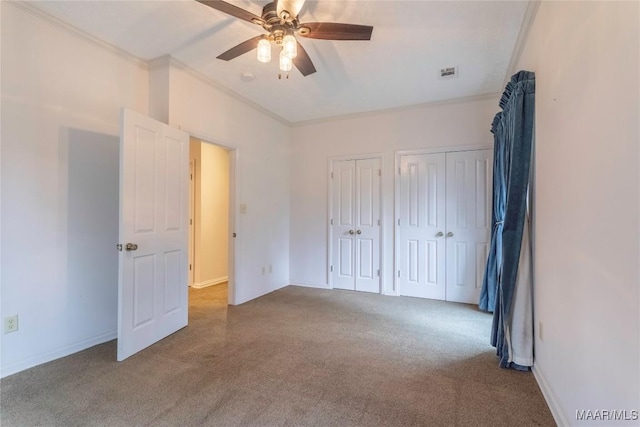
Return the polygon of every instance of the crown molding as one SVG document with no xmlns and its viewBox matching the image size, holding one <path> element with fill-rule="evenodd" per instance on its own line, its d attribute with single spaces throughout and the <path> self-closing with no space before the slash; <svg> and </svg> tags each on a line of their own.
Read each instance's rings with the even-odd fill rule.
<svg viewBox="0 0 640 427">
<path fill-rule="evenodd" d="M 430 108 L 449 105 L 490 100 L 496 100 L 496 106 L 502 92 L 495 92 L 486 94 L 476 95 L 457 98 L 433 101 L 405 106 L 347 114 L 343 115 L 297 122 L 291 124 L 291 127 L 299 127 L 335 121 L 346 120 L 358 118 L 362 118 L 392 113 Z"/>
<path fill-rule="evenodd" d="M 50 14 L 23 0 L 2 0 L 2 3 L 15 7 L 50 24 L 65 30 L 69 33 L 88 41 L 146 70 L 153 70 L 164 67 L 174 67 L 183 71 L 207 85 L 214 88 L 247 106 L 291 128 L 305 126 L 333 121 L 366 117 L 445 105 L 478 101 L 498 98 L 501 93 L 492 93 L 423 103 L 391 108 L 354 113 L 315 119 L 292 122 L 276 114 L 270 110 L 252 101 L 168 54 L 147 61 L 133 55 L 116 46 L 102 40 Z M 532 23 L 541 0 L 530 0 L 528 4 L 523 22 L 505 78 L 505 84 L 509 79 L 522 51 Z"/>
<path fill-rule="evenodd" d="M 147 62 L 135 56 L 116 46 L 102 40 L 64 21 L 49 14 L 26 1 L 4 0 L 1 3 L 10 5 L 46 22 L 67 31 L 67 32 L 92 43 L 144 69 L 147 69 Z"/>
<path fill-rule="evenodd" d="M 290 127 L 292 123 L 278 115 L 246 98 L 234 91 L 223 86 L 219 83 L 187 65 L 177 60 L 169 55 L 165 55 L 147 61 L 127 52 L 116 46 L 102 40 L 60 19 L 53 16 L 31 4 L 22 0 L 3 0 L 3 3 L 13 6 L 52 25 L 56 26 L 76 36 L 89 41 L 98 46 L 109 51 L 126 60 L 145 69 L 150 70 L 156 69 L 165 66 L 173 66 L 182 70 L 206 84 L 228 95 L 238 101 L 258 111 L 283 124 Z"/>
<path fill-rule="evenodd" d="M 513 74 L 517 72 L 516 68 L 525 46 L 536 15 L 542 0 L 529 0 L 527 6 L 522 23 L 511 57 L 511 59 L 507 68 L 503 84 L 504 87 L 510 80 Z"/>
<path fill-rule="evenodd" d="M 213 79 L 196 70 L 188 65 L 176 59 L 170 55 L 165 55 L 148 61 L 148 66 L 150 70 L 171 66 L 187 73 L 191 76 L 212 87 L 253 109 L 264 114 L 273 119 L 291 128 L 292 123 L 280 116 L 267 109 L 232 90 L 222 85 Z"/>
<path fill-rule="evenodd" d="M 162 68 L 170 67 L 172 64 L 172 57 L 169 55 L 164 55 L 157 57 L 147 61 L 147 66 L 150 71 Z"/>
</svg>

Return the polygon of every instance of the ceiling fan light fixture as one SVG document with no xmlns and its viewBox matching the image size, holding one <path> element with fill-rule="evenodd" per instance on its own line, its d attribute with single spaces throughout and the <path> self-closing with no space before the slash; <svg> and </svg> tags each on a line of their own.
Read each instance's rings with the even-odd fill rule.
<svg viewBox="0 0 640 427">
<path fill-rule="evenodd" d="M 288 72 L 292 70 L 293 62 L 292 64 L 292 59 L 286 54 L 284 49 L 283 49 L 280 54 L 279 59 L 279 67 L 281 71 Z"/>
<path fill-rule="evenodd" d="M 357 40 L 366 41 L 371 40 L 373 26 L 331 22 L 314 22 L 302 23 L 297 19 L 306 0 L 272 0 L 263 6 L 261 16 L 256 15 L 225 0 L 196 0 L 211 8 L 231 16 L 260 26 L 268 34 L 250 38 L 217 56 L 218 59 L 228 61 L 257 48 L 257 59 L 261 62 L 269 62 L 271 58 L 271 44 L 283 49 L 280 53 L 280 78 L 283 70 L 288 78 L 290 69 L 295 65 L 304 77 L 316 72 L 315 66 L 303 46 L 296 41 L 295 35 L 306 38 L 328 40 Z"/>
<path fill-rule="evenodd" d="M 284 36 L 282 43 L 283 49 L 283 53 L 291 59 L 295 58 L 297 55 L 297 41 L 292 34 L 289 34 Z"/>
<path fill-rule="evenodd" d="M 271 58 L 271 44 L 267 39 L 263 38 L 258 42 L 257 51 L 257 57 L 258 61 L 265 63 L 270 62 Z"/>
</svg>

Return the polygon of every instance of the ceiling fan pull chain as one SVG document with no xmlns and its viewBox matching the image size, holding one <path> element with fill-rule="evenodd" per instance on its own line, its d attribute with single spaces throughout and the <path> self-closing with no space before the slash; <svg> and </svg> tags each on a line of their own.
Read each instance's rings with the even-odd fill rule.
<svg viewBox="0 0 640 427">
<path fill-rule="evenodd" d="M 277 46 L 282 46 L 287 37 L 287 67 L 283 68 L 282 58 L 280 64 L 282 71 L 287 72 L 286 78 L 289 79 L 289 72 L 294 65 L 304 77 L 314 73 L 316 69 L 306 51 L 297 41 L 295 35 L 311 39 L 338 40 L 371 40 L 373 27 L 366 25 L 325 22 L 317 22 L 299 23 L 298 16 L 306 0 L 274 0 L 264 6 L 262 12 L 262 16 L 258 16 L 248 11 L 223 0 L 197 0 L 202 4 L 242 20 L 261 26 L 268 34 L 254 37 L 236 46 L 217 56 L 218 59 L 228 61 L 257 48 L 260 54 L 258 58 L 259 62 L 269 62 L 266 50 L 270 47 L 262 42 L 264 52 L 260 51 L 259 43 L 263 40 L 275 42 Z M 281 73 L 278 79 L 282 79 Z M 291 62 L 296 59 L 295 64 Z"/>
</svg>

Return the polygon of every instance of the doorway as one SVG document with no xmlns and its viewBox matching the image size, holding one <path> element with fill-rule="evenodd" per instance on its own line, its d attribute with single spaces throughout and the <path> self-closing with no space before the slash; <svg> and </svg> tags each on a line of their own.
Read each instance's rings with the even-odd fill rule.
<svg viewBox="0 0 640 427">
<path fill-rule="evenodd" d="M 225 147 L 204 141 L 192 136 L 190 140 L 189 156 L 190 160 L 189 243 L 189 274 L 190 298 L 198 290 L 214 286 L 218 287 L 217 294 L 228 288 L 232 260 L 231 241 L 231 182 L 233 151 Z"/>
<path fill-rule="evenodd" d="M 210 145 L 221 152 L 224 166 L 203 168 L 198 166 L 207 164 L 204 154 L 210 148 L 199 141 L 192 141 L 188 133 L 138 113 L 123 108 L 121 113 L 119 222 L 118 297 L 118 346 L 117 359 L 121 361 L 189 324 L 189 259 L 195 260 L 190 267 L 194 271 L 192 283 L 204 286 L 228 282 L 225 292 L 228 304 L 235 304 L 235 246 L 232 238 L 235 222 L 236 149 Z M 227 226 L 219 240 L 226 242 L 226 248 L 215 258 L 199 255 L 197 251 L 190 255 L 190 222 L 194 223 L 192 239 L 195 248 L 198 240 L 198 212 L 191 207 L 189 182 L 192 175 L 195 182 L 191 190 L 202 197 L 210 194 L 202 192 L 202 185 L 198 185 L 198 171 L 205 172 L 222 172 L 226 182 L 217 192 L 225 195 L 226 203 L 217 209 Z M 196 263 L 200 257 L 204 268 L 213 260 L 224 268 L 208 279 L 198 276 Z M 192 142 L 198 150 L 190 163 L 190 147 Z"/>
</svg>

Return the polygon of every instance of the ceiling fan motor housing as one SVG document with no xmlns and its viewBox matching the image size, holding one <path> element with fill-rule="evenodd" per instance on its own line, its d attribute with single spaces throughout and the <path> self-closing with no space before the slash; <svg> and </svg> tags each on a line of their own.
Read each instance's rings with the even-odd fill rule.
<svg viewBox="0 0 640 427">
<path fill-rule="evenodd" d="M 301 24 L 298 20 L 298 13 L 306 0 L 284 0 L 274 1 L 264 6 L 262 12 L 262 16 L 258 16 L 223 0 L 196 0 L 201 3 L 227 14 L 260 26 L 268 33 L 254 37 L 236 46 L 217 56 L 218 59 L 228 61 L 258 47 L 259 43 L 265 41 L 273 41 L 279 46 L 287 45 L 292 53 L 287 56 L 293 60 L 293 65 L 305 76 L 315 73 L 316 69 L 303 47 L 295 38 L 295 34 L 312 39 L 337 40 L 370 40 L 373 26 L 327 22 L 309 22 Z M 289 47 L 294 42 L 293 48 Z M 277 10 L 280 4 L 280 11 Z"/>
<path fill-rule="evenodd" d="M 298 22 L 296 18 L 288 15 L 281 17 L 277 16 L 276 2 L 271 2 L 264 6 L 261 17 L 263 21 L 260 25 L 269 33 L 269 39 L 273 40 L 277 45 L 281 45 L 284 36 L 289 34 L 293 35 L 296 31 L 303 35 L 308 35 L 309 31 L 308 27 L 298 27 Z"/>
</svg>

